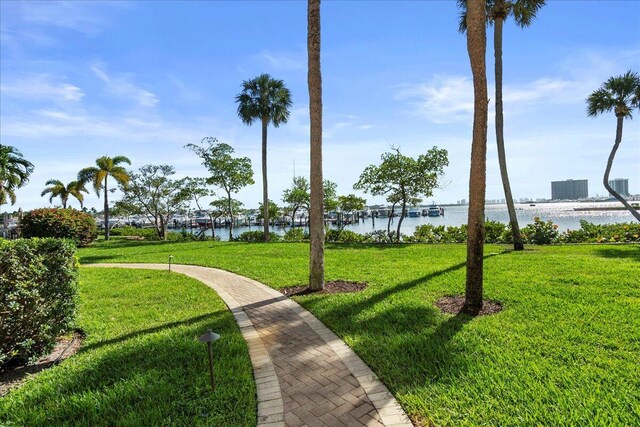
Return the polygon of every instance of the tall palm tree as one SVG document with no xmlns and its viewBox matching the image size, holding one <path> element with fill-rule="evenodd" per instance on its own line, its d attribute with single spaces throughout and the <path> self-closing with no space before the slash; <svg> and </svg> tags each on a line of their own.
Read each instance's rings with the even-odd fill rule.
<svg viewBox="0 0 640 427">
<path fill-rule="evenodd" d="M 71 181 L 66 186 L 59 180 L 52 179 L 46 182 L 46 185 L 51 186 L 46 188 L 42 191 L 41 196 L 50 195 L 49 200 L 50 204 L 54 198 L 59 197 L 62 203 L 63 208 L 67 208 L 68 199 L 71 195 L 80 202 L 80 207 L 82 210 L 84 198 L 83 192 L 88 193 L 87 189 L 85 188 L 85 184 L 79 181 Z"/>
<path fill-rule="evenodd" d="M 625 118 L 632 119 L 632 111 L 637 108 L 640 109 L 640 77 L 637 72 L 628 71 L 623 75 L 609 78 L 600 88 L 592 93 L 587 99 L 587 115 L 594 117 L 600 114 L 613 111 L 617 119 L 616 135 L 613 147 L 609 156 L 603 178 L 604 187 L 629 210 L 636 219 L 640 222 L 640 213 L 635 209 L 618 193 L 609 185 L 609 176 L 615 156 L 621 142 L 623 127 L 623 122 Z"/>
<path fill-rule="evenodd" d="M 522 28 L 530 26 L 539 9 L 545 5 L 545 0 L 488 0 L 486 8 L 488 23 L 494 22 L 494 46 L 495 96 L 496 107 L 495 118 L 496 139 L 499 164 L 502 182 L 509 215 L 514 247 L 515 251 L 525 249 L 517 218 L 507 168 L 504 141 L 503 91 L 502 41 L 504 20 L 512 15 L 517 26 Z M 463 10 L 460 22 L 460 32 L 466 31 L 466 0 L 458 0 Z"/>
<path fill-rule="evenodd" d="M 15 190 L 25 185 L 29 181 L 29 176 L 33 171 L 34 167 L 32 163 L 23 158 L 22 153 L 12 146 L 0 145 L 0 205 L 6 204 L 9 200 L 13 206 L 16 200 Z"/>
<path fill-rule="evenodd" d="M 242 83 L 243 91 L 235 97 L 238 104 L 237 112 L 243 123 L 250 125 L 256 120 L 260 120 L 262 127 L 262 168 L 263 190 L 264 240 L 269 241 L 269 231 L 267 169 L 267 129 L 270 122 L 275 127 L 287 122 L 289 117 L 289 108 L 291 104 L 291 93 L 282 80 L 274 79 L 268 74 L 263 74 L 255 78 Z"/>
<path fill-rule="evenodd" d="M 130 173 L 123 167 L 119 165 L 123 163 L 131 164 L 130 160 L 124 156 L 116 156 L 112 158 L 105 156 L 96 159 L 96 167 L 88 167 L 81 170 L 78 174 L 78 181 L 84 184 L 90 182 L 95 190 L 97 195 L 100 196 L 100 191 L 104 189 L 104 218 L 105 240 L 109 240 L 109 217 L 108 194 L 109 189 L 108 184 L 108 177 L 110 176 L 119 184 L 126 187 L 130 179 Z"/>
<path fill-rule="evenodd" d="M 477 314 L 483 306 L 483 267 L 484 219 L 486 180 L 486 158 L 488 103 L 485 54 L 486 50 L 485 0 L 468 0 L 466 21 L 467 27 L 467 47 L 473 76 L 474 94 L 474 112 L 469 193 L 466 285 L 464 311 L 473 314 Z"/>
<path fill-rule="evenodd" d="M 307 40 L 308 58 L 308 87 L 310 100 L 309 104 L 310 116 L 310 208 L 309 212 L 310 226 L 310 261 L 309 284 L 310 289 L 319 290 L 324 289 L 324 229 L 323 216 L 324 193 L 322 163 L 322 85 L 320 56 L 321 46 L 320 17 L 320 0 L 308 0 L 308 36 Z"/>
</svg>

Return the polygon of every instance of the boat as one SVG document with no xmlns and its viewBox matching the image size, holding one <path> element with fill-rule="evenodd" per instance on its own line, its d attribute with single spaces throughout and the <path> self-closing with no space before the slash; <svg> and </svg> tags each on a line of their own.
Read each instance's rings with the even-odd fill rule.
<svg viewBox="0 0 640 427">
<path fill-rule="evenodd" d="M 437 204 L 433 204 L 431 205 L 430 205 L 427 211 L 427 216 L 432 217 L 438 217 L 442 215 L 443 215 L 443 209 L 436 205 Z"/>
<path fill-rule="evenodd" d="M 414 218 L 416 217 L 420 217 L 421 215 L 421 211 L 417 209 L 413 208 L 408 210 L 408 217 Z"/>
</svg>

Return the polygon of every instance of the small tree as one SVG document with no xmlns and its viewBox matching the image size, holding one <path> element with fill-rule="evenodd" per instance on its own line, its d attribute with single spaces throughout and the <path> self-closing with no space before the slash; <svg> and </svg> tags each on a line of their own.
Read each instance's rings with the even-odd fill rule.
<svg viewBox="0 0 640 427">
<path fill-rule="evenodd" d="M 202 140 L 201 145 L 193 144 L 187 144 L 185 147 L 191 150 L 199 156 L 202 160 L 202 164 L 207 168 L 211 175 L 206 181 L 207 184 L 216 186 L 222 189 L 226 193 L 227 207 L 231 221 L 229 232 L 229 238 L 231 241 L 233 234 L 234 210 L 232 195 L 236 193 L 241 189 L 248 185 L 254 184 L 251 160 L 247 157 L 233 157 L 234 150 L 230 145 L 223 143 L 218 143 L 217 138 L 207 137 Z"/>
<path fill-rule="evenodd" d="M 291 212 L 292 221 L 291 228 L 293 228 L 296 214 L 300 209 L 309 210 L 310 196 L 310 186 L 308 180 L 303 177 L 294 177 L 292 187 L 289 189 L 284 190 L 282 200 L 287 204 L 288 208 Z"/>
<path fill-rule="evenodd" d="M 185 178 L 184 189 L 188 194 L 190 200 L 194 202 L 198 210 L 198 211 L 202 212 L 204 210 L 200 203 L 202 198 L 208 197 L 216 195 L 215 192 L 207 188 L 207 183 L 205 178 L 192 178 L 189 177 Z M 214 217 L 212 214 L 211 210 L 206 210 L 210 218 L 212 230 L 213 235 L 214 221 Z M 206 231 L 206 229 L 202 231 Z"/>
<path fill-rule="evenodd" d="M 350 219 L 354 216 L 355 212 L 360 211 L 364 208 L 366 203 L 366 199 L 359 197 L 354 194 L 350 194 L 345 196 L 338 196 L 338 204 L 341 211 L 343 215 L 343 219 L 340 224 L 340 230 L 341 232 L 346 224 L 344 220 L 344 215 L 348 215 Z"/>
<path fill-rule="evenodd" d="M 338 210 L 339 205 L 337 194 L 337 184 L 329 180 L 323 180 L 323 208 L 325 213 Z"/>
<path fill-rule="evenodd" d="M 422 201 L 421 196 L 428 197 L 432 195 L 433 189 L 438 188 L 438 181 L 448 163 L 447 151 L 434 147 L 424 154 L 415 159 L 401 154 L 399 149 L 392 147 L 393 151 L 382 154 L 380 165 L 370 165 L 365 169 L 353 189 L 365 191 L 375 196 L 386 196 L 387 202 L 392 203 L 393 208 L 397 204 L 401 205 L 401 214 L 397 226 L 396 241 L 400 241 L 400 228 L 407 211 L 407 205 L 416 205 Z M 389 233 L 390 240 L 392 237 L 390 231 Z"/>
<path fill-rule="evenodd" d="M 269 200 L 268 210 L 268 219 L 272 224 L 274 220 L 277 217 L 280 210 L 276 203 L 271 200 Z M 262 219 L 264 220 L 263 212 L 265 211 L 263 206 L 262 203 L 259 203 L 259 214 L 257 215 L 257 219 Z"/>
<path fill-rule="evenodd" d="M 238 213 L 244 204 L 238 200 L 234 199 L 229 200 L 224 198 L 213 200 L 210 204 L 211 208 L 210 212 L 210 216 L 212 224 L 212 236 L 214 233 L 214 225 L 216 220 L 221 217 L 229 217 L 231 222 L 234 221 L 233 217 L 234 213 Z M 230 232 L 229 237 L 229 241 L 233 240 L 232 232 L 233 228 L 233 224 L 230 224 L 229 230 Z"/>
<path fill-rule="evenodd" d="M 131 178 L 128 185 L 125 189 L 124 203 L 139 207 L 154 226 L 160 240 L 165 240 L 169 218 L 185 208 L 190 197 L 189 192 L 184 189 L 184 179 L 178 180 L 173 180 L 169 177 L 175 174 L 174 167 L 167 165 L 145 165 L 140 168 L 138 173 L 130 173 Z"/>
</svg>

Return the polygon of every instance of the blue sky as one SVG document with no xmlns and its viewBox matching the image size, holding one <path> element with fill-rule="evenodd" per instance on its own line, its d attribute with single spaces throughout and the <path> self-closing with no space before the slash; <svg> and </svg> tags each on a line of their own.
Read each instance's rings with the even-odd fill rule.
<svg viewBox="0 0 640 427">
<path fill-rule="evenodd" d="M 306 77 L 306 1 L 216 2 L 21 2 L 1 0 L 0 137 L 2 144 L 16 146 L 36 167 L 29 184 L 18 191 L 16 207 L 28 209 L 49 204 L 39 195 L 48 179 L 73 180 L 80 168 L 93 165 L 97 156 L 127 155 L 134 169 L 149 163 L 174 165 L 178 176 L 206 176 L 197 158 L 182 146 L 212 136 L 232 145 L 238 155 L 251 157 L 257 183 L 237 195 L 248 207 L 255 207 L 260 199 L 260 127 L 243 125 L 236 113 L 235 95 L 239 93 L 241 82 L 265 72 L 284 80 L 294 96 L 289 123 L 269 130 L 269 196 L 280 204 L 281 192 L 290 185 L 295 161 L 296 175 L 308 175 L 308 97 Z M 415 156 L 434 146 L 448 149 L 450 162 L 443 184 L 431 199 L 441 203 L 467 199 L 472 115 L 472 88 L 465 37 L 457 32 L 458 12 L 454 1 L 325 1 L 322 6 L 322 55 L 324 103 L 324 176 L 338 183 L 339 194 L 351 193 L 361 171 L 392 146 L 399 146 L 404 154 Z M 609 77 L 640 68 L 640 1 L 559 1 L 549 0 L 531 27 L 522 31 L 509 21 L 504 30 L 505 141 L 514 197 L 550 197 L 550 180 L 587 178 L 590 196 L 606 193 L 600 182 L 616 131 L 613 113 L 593 119 L 585 116 L 585 98 Z M 631 193 L 640 193 L 640 127 L 638 118 L 626 121 L 623 139 L 611 176 L 629 178 Z M 493 120 L 489 118 L 487 199 L 503 198 L 496 153 Z M 487 64 L 491 99 L 493 89 L 492 30 L 488 31 Z M 94 192 L 86 197 L 88 206 L 102 206 Z M 370 203 L 383 201 L 367 196 Z"/>
</svg>

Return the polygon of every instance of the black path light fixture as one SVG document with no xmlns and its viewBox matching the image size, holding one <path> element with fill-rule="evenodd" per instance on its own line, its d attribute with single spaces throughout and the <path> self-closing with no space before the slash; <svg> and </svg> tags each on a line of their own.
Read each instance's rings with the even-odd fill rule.
<svg viewBox="0 0 640 427">
<path fill-rule="evenodd" d="M 174 256 L 169 256 L 169 272 L 171 272 L 171 265 L 173 257 Z"/>
<path fill-rule="evenodd" d="M 209 328 L 203 335 L 199 337 L 199 342 L 207 343 L 208 351 L 209 363 L 210 377 L 210 381 L 212 390 L 216 389 L 215 388 L 214 375 L 213 366 L 213 362 L 212 343 L 220 338 L 220 335 L 215 333 Z"/>
</svg>

